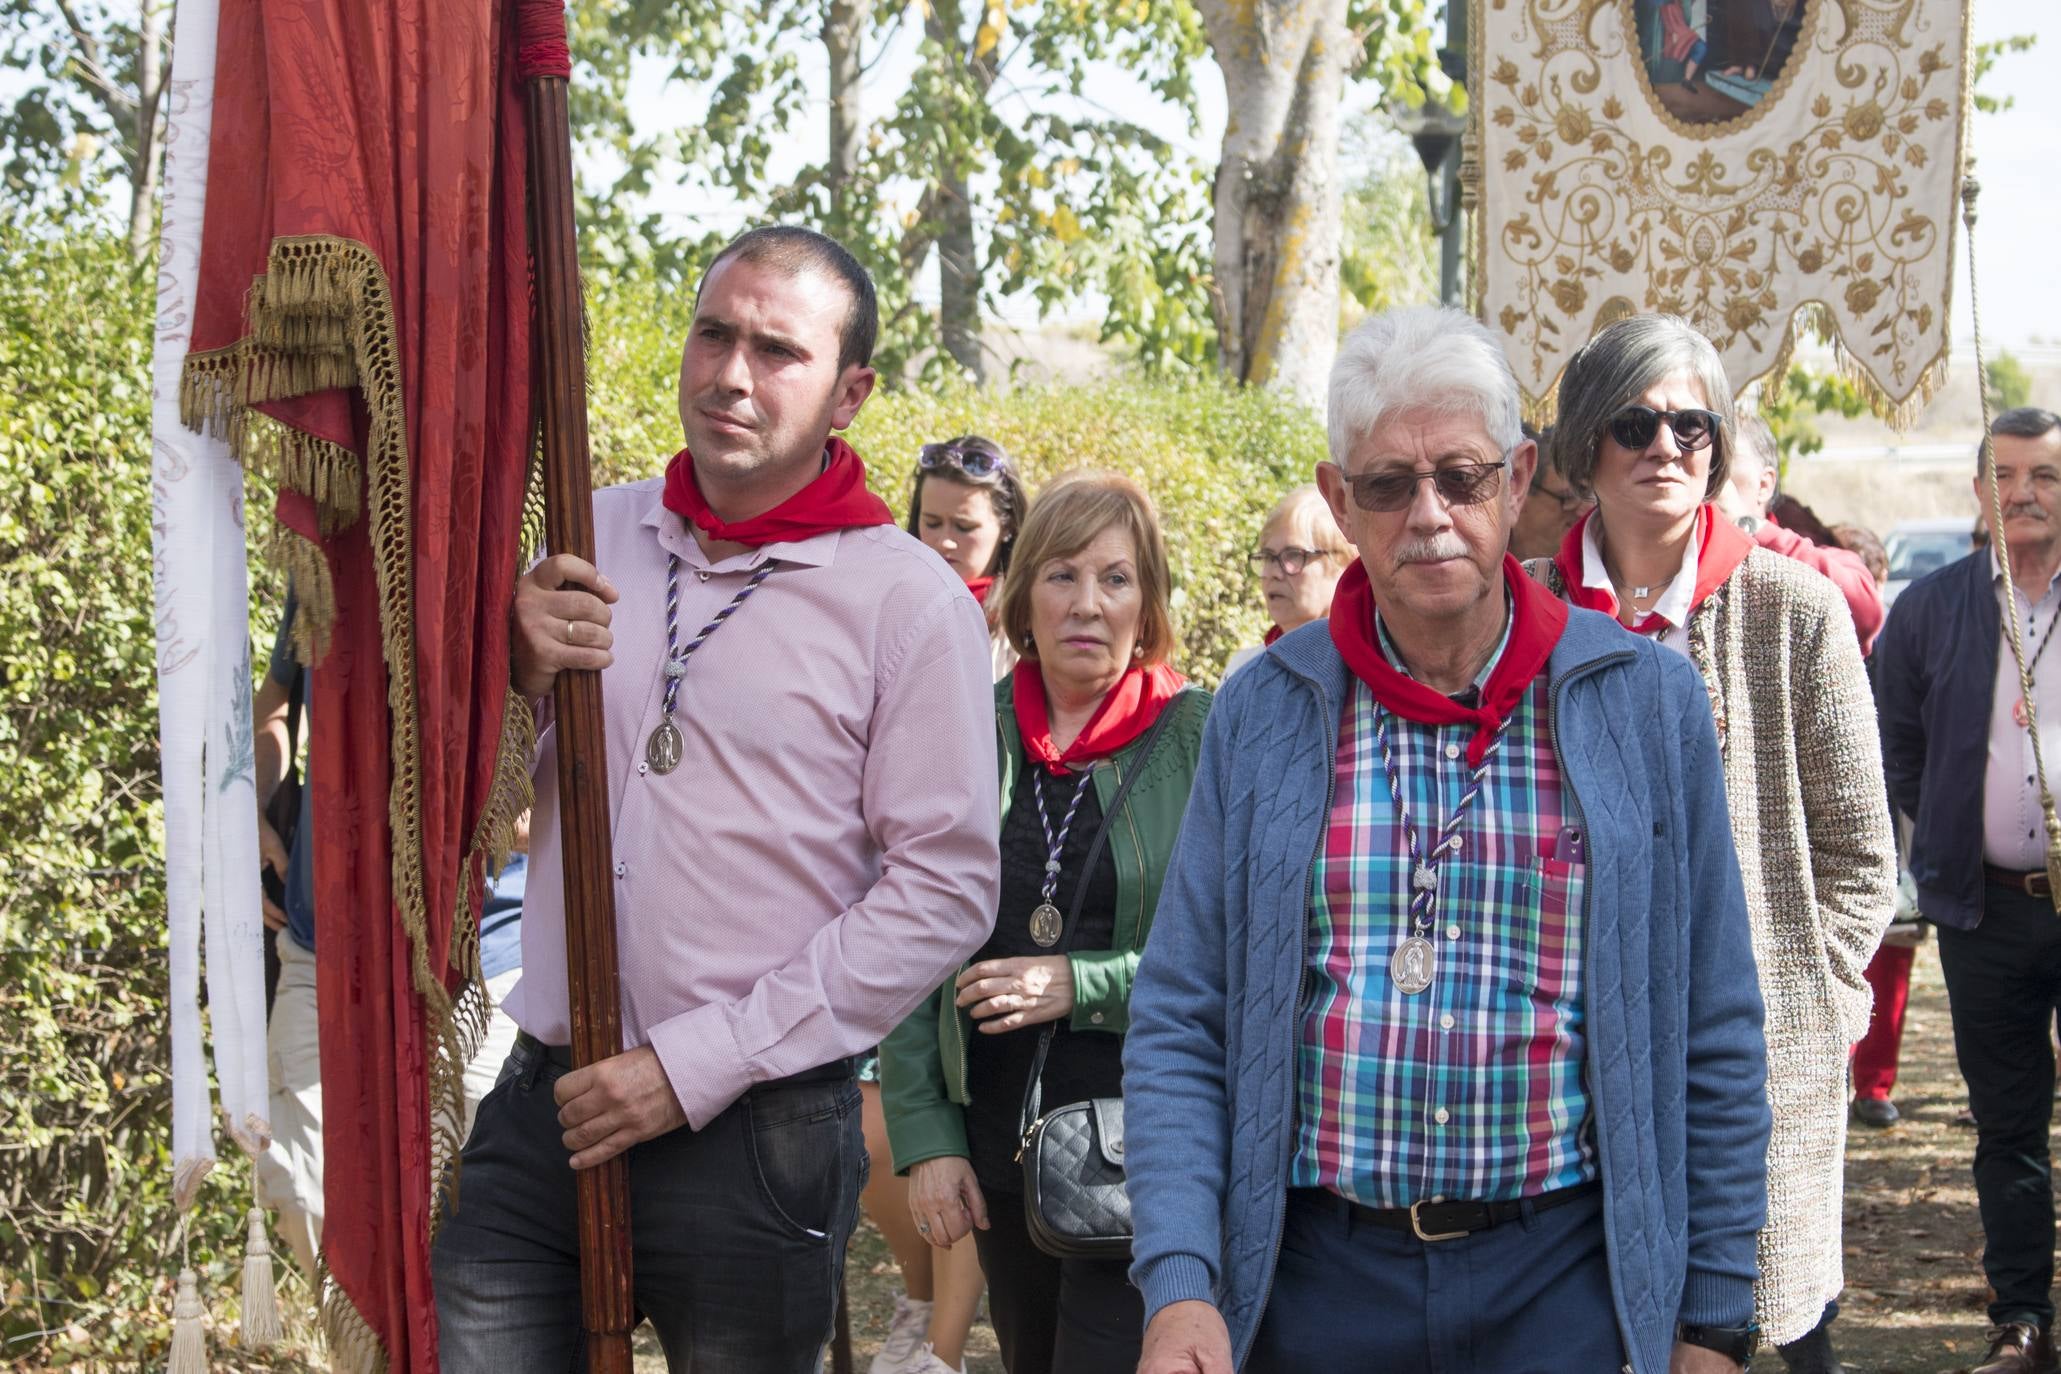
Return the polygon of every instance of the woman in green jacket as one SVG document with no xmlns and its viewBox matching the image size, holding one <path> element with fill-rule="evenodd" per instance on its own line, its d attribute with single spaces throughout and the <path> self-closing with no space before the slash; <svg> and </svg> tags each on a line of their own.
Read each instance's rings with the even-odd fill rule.
<svg viewBox="0 0 2061 1374">
<path fill-rule="evenodd" d="M 972 1231 L 988 1278 L 991 1314 L 1008 1374 L 1130 1374 L 1138 1360 L 1143 1308 L 1121 1261 L 1055 1260 L 1032 1245 L 1025 1224 L 1018 1146 L 1019 1116 L 1038 1033 L 1024 1028 L 1059 1022 L 1044 1073 L 1043 1100 L 1051 1105 L 1119 1093 L 1129 991 L 1194 774 L 1209 697 L 1164 665 L 1172 640 L 1166 548 L 1149 497 L 1127 477 L 1098 473 L 1062 478 L 1039 497 L 1019 537 L 999 616 L 1023 661 L 996 690 L 1003 814 L 1001 903 L 993 937 L 958 976 L 896 1030 L 882 1046 L 882 1096 L 895 1168 L 910 1177 L 910 1207 L 919 1232 L 941 1247 Z M 1139 769 L 1092 871 L 1083 872 L 1106 809 L 1131 770 Z M 1065 929 L 1080 890 L 1079 931 Z M 1147 737 L 1164 712 L 1169 714 L 1145 758 Z"/>
</svg>

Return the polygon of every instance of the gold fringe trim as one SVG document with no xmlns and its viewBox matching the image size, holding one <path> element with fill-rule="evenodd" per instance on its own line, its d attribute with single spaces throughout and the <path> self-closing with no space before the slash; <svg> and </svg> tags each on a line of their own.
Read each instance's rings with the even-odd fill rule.
<svg viewBox="0 0 2061 1374">
<path fill-rule="evenodd" d="M 423 1002 L 430 1050 L 427 1091 L 431 1133 L 432 1235 L 456 1194 L 465 1065 L 485 1034 L 488 1009 L 479 973 L 473 877 L 490 855 L 505 854 L 529 795 L 528 766 L 535 726 L 525 705 L 510 699 L 488 798 L 464 857 L 450 951 L 429 949 L 420 738 L 415 669 L 412 485 L 392 292 L 378 257 L 364 244 L 332 236 L 275 239 L 264 274 L 253 281 L 247 300 L 248 335 L 232 346 L 186 358 L 179 393 L 183 421 L 224 436 L 240 461 L 269 465 L 281 481 L 315 500 L 327 532 L 366 516 L 378 596 L 391 728 L 389 811 L 393 900 L 409 943 L 412 987 Z M 287 436 L 250 409 L 261 402 L 351 385 L 361 390 L 370 420 L 364 459 L 311 436 Z M 321 1313 L 335 1368 L 353 1374 L 381 1374 L 388 1360 L 376 1334 L 325 1270 Z M 296 536 L 282 541 L 281 556 L 307 595 L 312 652 L 316 625 L 332 627 L 335 593 L 319 550 Z M 455 997 L 444 988 L 443 972 L 454 956 L 467 979 Z M 535 492 L 525 502 L 524 529 L 528 533 Z"/>
<path fill-rule="evenodd" d="M 317 1257 L 318 1281 L 321 1295 L 318 1304 L 319 1319 L 328 1353 L 330 1374 L 386 1374 L 388 1356 L 378 1337 L 331 1274 L 325 1260 Z"/>
<path fill-rule="evenodd" d="M 303 664 L 312 666 L 326 656 L 335 618 L 335 593 L 329 561 L 320 547 L 295 530 L 278 525 L 272 551 L 273 561 L 286 575 L 296 601 L 296 612 L 291 632 L 295 657 Z"/>
</svg>

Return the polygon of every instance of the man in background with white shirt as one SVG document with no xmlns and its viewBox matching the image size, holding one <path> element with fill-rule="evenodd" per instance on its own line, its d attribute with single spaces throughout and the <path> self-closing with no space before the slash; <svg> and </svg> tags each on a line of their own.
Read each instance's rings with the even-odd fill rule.
<svg viewBox="0 0 2061 1374">
<path fill-rule="evenodd" d="M 2009 567 L 1988 546 L 1913 583 L 1896 601 L 1876 648 L 1885 772 L 1895 807 L 1915 820 L 1909 864 L 1923 914 L 1937 927 L 1959 1062 L 1977 1124 L 1974 1176 L 1985 1234 L 1984 1269 L 1992 1290 L 1988 1354 L 1972 1374 L 2051 1374 L 2055 1232 L 2049 1139 L 2055 1081 L 2052 1027 L 2061 992 L 2061 929 L 2046 869 L 2046 833 L 2025 702 L 2004 616 L 2005 597 L 2014 599 L 2025 654 L 2032 667 L 2032 700 L 2045 759 L 2061 765 L 2061 650 L 2045 652 L 2061 616 L 2061 416 L 2026 406 L 1996 416 L 1991 433 Z M 1986 457 L 1979 450 L 1974 494 L 1997 544 Z"/>
</svg>

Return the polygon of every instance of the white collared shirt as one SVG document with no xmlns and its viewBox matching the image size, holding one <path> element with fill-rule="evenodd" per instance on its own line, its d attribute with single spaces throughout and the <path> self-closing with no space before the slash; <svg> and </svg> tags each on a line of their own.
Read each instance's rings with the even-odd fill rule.
<svg viewBox="0 0 2061 1374">
<path fill-rule="evenodd" d="M 1686 625 L 1693 608 L 1702 531 L 1700 520 L 1709 517 L 1699 516 L 1699 522 L 1693 531 L 1685 549 L 1680 569 L 1648 613 L 1664 620 L 1669 628 L 1653 637 L 1659 644 L 1687 657 L 1689 652 Z M 1583 526 L 1583 587 L 1608 591 L 1616 600 L 1616 590 L 1605 564 L 1596 533 L 1599 522 L 1593 515 Z"/>
<path fill-rule="evenodd" d="M 1984 859 L 1988 863 L 2017 872 L 2045 870 L 2045 836 L 2031 737 L 2015 718 L 2014 709 L 2021 696 L 2018 670 L 2007 628 L 1999 636 L 1997 672 L 1992 701 L 1984 791 Z M 2007 579 L 1993 557 L 1993 583 L 2001 616 L 2009 617 L 2004 600 L 2006 589 L 2016 598 L 2022 642 L 2029 660 L 2061 616 L 2061 572 L 2057 574 L 2036 604 Z M 2033 683 L 2042 750 L 2050 769 L 2061 769 L 2061 645 L 2050 645 L 2034 666 Z M 2050 785 L 2061 789 L 2061 772 L 2050 773 Z"/>
</svg>

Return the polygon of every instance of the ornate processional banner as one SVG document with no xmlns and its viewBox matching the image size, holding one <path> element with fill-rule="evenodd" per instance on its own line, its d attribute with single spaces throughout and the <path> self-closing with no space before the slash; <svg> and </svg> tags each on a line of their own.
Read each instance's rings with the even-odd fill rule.
<svg viewBox="0 0 2061 1374">
<path fill-rule="evenodd" d="M 1799 325 L 1831 337 L 1844 367 L 1885 415 L 1906 417 L 1928 400 L 1946 362 L 1969 67 L 1963 0 L 1472 0 L 1468 189 L 1475 212 L 1475 313 L 1502 328 L 1529 414 L 1545 419 L 1564 364 L 1598 328 L 1626 314 L 1653 309 L 1682 315 L 1717 344 L 1735 388 L 1786 367 Z"/>
</svg>

